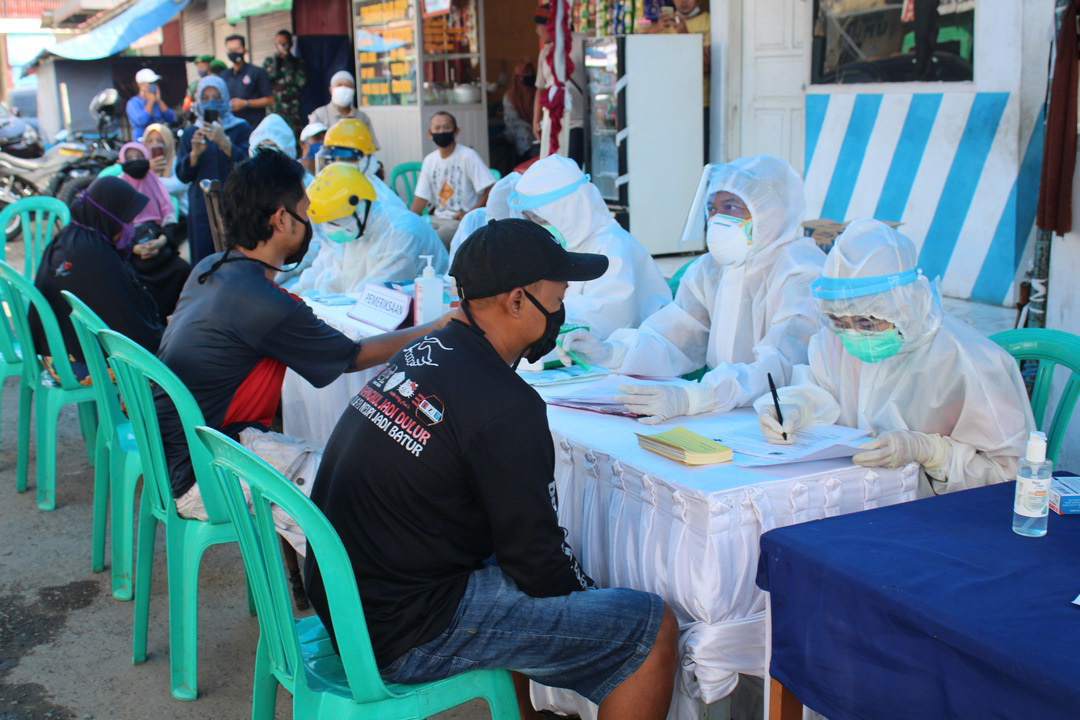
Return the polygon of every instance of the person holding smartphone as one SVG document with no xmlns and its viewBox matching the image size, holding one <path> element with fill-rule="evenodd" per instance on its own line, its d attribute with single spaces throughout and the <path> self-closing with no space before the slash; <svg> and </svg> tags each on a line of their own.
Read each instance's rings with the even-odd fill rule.
<svg viewBox="0 0 1080 720">
<path fill-rule="evenodd" d="M 252 126 L 231 112 L 229 92 L 224 79 L 211 75 L 201 79 L 197 88 L 195 111 L 198 118 L 193 129 L 188 127 L 180 139 L 176 165 L 176 175 L 180 181 L 188 183 L 188 231 L 190 256 L 193 267 L 200 260 L 214 251 L 209 218 L 200 184 L 202 180 L 211 179 L 224 183 L 236 162 L 240 162 L 248 156 L 248 144 Z"/>
<path fill-rule="evenodd" d="M 173 123 L 176 119 L 174 112 L 166 104 L 162 98 L 158 84 L 161 78 L 157 73 L 148 68 L 143 68 L 136 73 L 135 79 L 139 89 L 138 94 L 129 99 L 126 106 L 126 111 L 132 134 L 131 139 L 135 141 L 140 141 L 144 134 L 147 126 L 153 123 Z"/>
</svg>

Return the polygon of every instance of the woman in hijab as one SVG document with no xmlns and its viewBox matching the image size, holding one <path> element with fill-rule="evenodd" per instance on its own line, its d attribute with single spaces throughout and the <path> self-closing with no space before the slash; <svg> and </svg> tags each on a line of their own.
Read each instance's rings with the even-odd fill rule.
<svg viewBox="0 0 1080 720">
<path fill-rule="evenodd" d="M 131 261 L 140 279 L 154 297 L 163 322 L 171 315 L 191 267 L 179 255 L 179 239 L 174 207 L 165 186 L 157 176 L 150 172 L 149 152 L 142 143 L 132 142 L 124 145 L 120 152 L 122 173 L 119 177 L 150 200 L 131 222 L 136 227 Z"/>
<path fill-rule="evenodd" d="M 234 164 L 246 158 L 251 127 L 247 122 L 233 115 L 230 110 L 230 95 L 223 79 L 211 74 L 198 82 L 195 110 L 198 117 L 194 132 L 188 131 L 181 136 L 175 173 L 181 181 L 190 183 L 188 191 L 189 209 L 188 238 L 192 266 L 213 252 L 213 240 L 203 192 L 200 187 L 201 180 L 217 180 L 224 183 Z"/>
<path fill-rule="evenodd" d="M 94 181 L 72 208 L 71 221 L 44 249 L 34 285 L 43 294 L 56 316 L 76 377 L 85 384 L 89 384 L 88 374 L 77 338 L 69 318 L 70 307 L 60 294 L 64 290 L 70 291 L 88 305 L 112 329 L 125 335 L 155 353 L 164 330 L 153 298 L 140 282 L 127 258 L 134 233 L 133 219 L 147 206 L 148 198 L 117 177 L 104 177 Z M 36 314 L 30 313 L 37 352 L 42 355 L 46 369 L 52 373 L 52 359 Z"/>
<path fill-rule="evenodd" d="M 525 62 L 515 66 L 513 79 L 503 98 L 503 106 L 505 130 L 504 134 L 508 142 L 513 146 L 516 153 L 515 166 L 528 158 L 532 145 L 537 139 L 533 134 L 531 122 L 535 91 L 536 73 L 532 63 Z"/>
<path fill-rule="evenodd" d="M 176 150 L 176 143 L 173 133 L 165 124 L 153 124 L 147 127 L 143 137 L 143 143 L 149 151 L 150 165 L 150 172 L 159 177 L 175 203 L 179 218 L 186 218 L 188 214 L 188 184 L 179 180 L 175 172 Z"/>
</svg>

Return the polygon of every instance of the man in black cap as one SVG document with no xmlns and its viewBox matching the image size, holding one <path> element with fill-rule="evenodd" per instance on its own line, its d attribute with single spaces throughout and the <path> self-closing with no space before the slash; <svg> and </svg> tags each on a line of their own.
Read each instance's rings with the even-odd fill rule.
<svg viewBox="0 0 1080 720">
<path fill-rule="evenodd" d="M 335 527 L 352 562 L 377 663 L 384 680 L 407 683 L 433 681 L 475 668 L 514 669 L 522 718 L 540 717 L 529 703 L 526 677 L 547 685 L 570 688 L 600 705 L 600 718 L 665 718 L 669 706 L 676 662 L 677 622 L 658 596 L 630 589 L 597 589 L 579 565 L 557 521 L 553 447 L 544 402 L 512 369 L 523 357 L 533 361 L 553 349 L 564 315 L 562 300 L 568 281 L 589 281 L 605 273 L 609 260 L 601 255 L 566 252 L 546 229 L 526 220 L 495 220 L 473 233 L 456 254 L 451 273 L 457 279 L 466 321 L 453 321 L 399 351 L 380 374 L 353 398 L 328 442 L 311 497 Z M 316 557 L 307 555 L 306 586 L 312 604 L 338 644 L 351 639 L 335 634 Z"/>
</svg>

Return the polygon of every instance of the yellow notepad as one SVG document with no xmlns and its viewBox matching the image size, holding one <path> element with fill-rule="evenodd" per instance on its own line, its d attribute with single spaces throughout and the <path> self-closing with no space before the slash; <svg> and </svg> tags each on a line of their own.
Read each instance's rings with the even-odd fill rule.
<svg viewBox="0 0 1080 720">
<path fill-rule="evenodd" d="M 727 447 L 706 438 L 683 427 L 676 428 L 654 435 L 637 434 L 639 445 L 643 448 L 687 465 L 702 465 L 726 462 L 732 460 L 732 450 Z"/>
</svg>

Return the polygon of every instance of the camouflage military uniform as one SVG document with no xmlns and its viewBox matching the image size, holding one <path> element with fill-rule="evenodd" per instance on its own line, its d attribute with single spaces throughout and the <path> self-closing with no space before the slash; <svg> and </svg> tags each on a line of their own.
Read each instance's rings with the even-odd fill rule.
<svg viewBox="0 0 1080 720">
<path fill-rule="evenodd" d="M 300 111 L 300 93 L 306 82 L 306 64 L 303 59 L 291 55 L 281 58 L 275 54 L 264 60 L 264 69 L 269 77 L 274 93 L 274 103 L 269 110 L 283 117 L 298 136 L 305 124 Z"/>
</svg>

